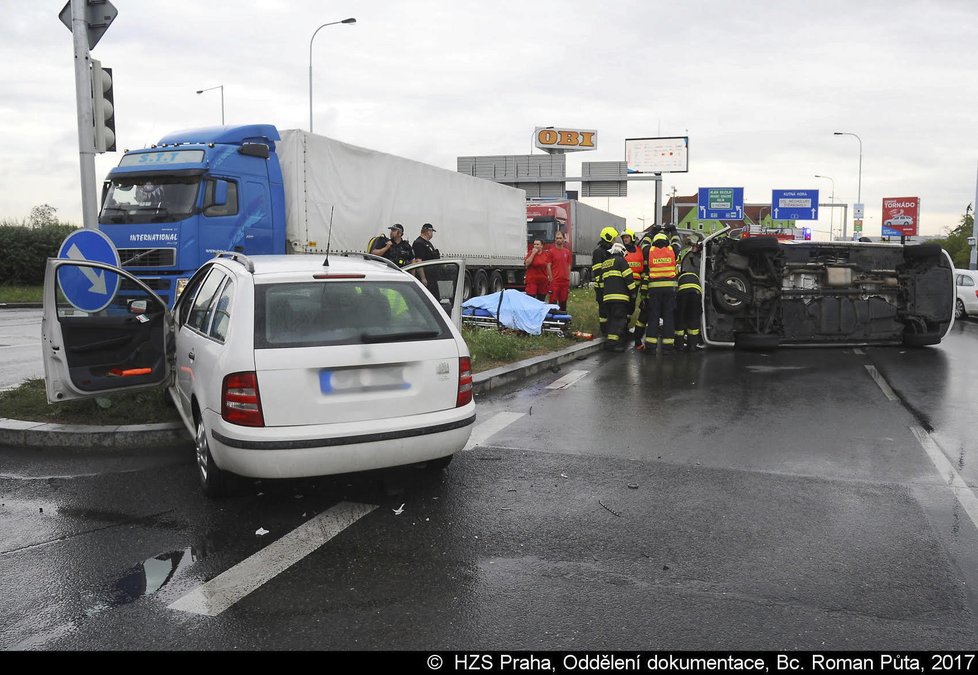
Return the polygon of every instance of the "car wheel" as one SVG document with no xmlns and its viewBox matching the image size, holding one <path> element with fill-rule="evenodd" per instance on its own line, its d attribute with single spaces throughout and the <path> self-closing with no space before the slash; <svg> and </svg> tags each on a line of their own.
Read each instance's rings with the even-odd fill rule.
<svg viewBox="0 0 978 675">
<path fill-rule="evenodd" d="M 452 454 L 447 456 L 427 461 L 425 466 L 426 470 L 433 472 L 440 471 L 448 467 L 454 458 L 455 454 Z"/>
<path fill-rule="evenodd" d="M 223 471 L 217 467 L 209 450 L 206 428 L 202 420 L 198 419 L 196 423 L 195 441 L 198 473 L 203 493 L 209 497 L 219 497 L 227 495 L 229 491 L 230 477 L 228 473 Z"/>
<path fill-rule="evenodd" d="M 733 313 L 738 311 L 748 303 L 751 292 L 751 285 L 749 279 L 738 271 L 728 270 L 718 275 L 713 285 L 713 300 L 719 310 L 726 313 Z"/>
<path fill-rule="evenodd" d="M 776 252 L 780 250 L 780 242 L 776 237 L 764 236 L 758 237 L 749 237 L 738 242 L 737 248 L 738 252 L 745 255 L 755 253 L 763 253 Z"/>
<path fill-rule="evenodd" d="M 475 296 L 482 296 L 487 294 L 489 285 L 488 276 L 485 270 L 479 270 L 474 274 L 473 285 L 473 292 Z"/>
<path fill-rule="evenodd" d="M 752 350 L 768 350 L 778 348 L 780 343 L 780 336 L 771 334 L 751 333 L 737 333 L 735 336 L 735 347 L 739 349 Z"/>
<path fill-rule="evenodd" d="M 956 300 L 955 311 L 955 319 L 958 320 L 965 318 L 967 314 L 963 301 L 959 298 Z"/>
</svg>

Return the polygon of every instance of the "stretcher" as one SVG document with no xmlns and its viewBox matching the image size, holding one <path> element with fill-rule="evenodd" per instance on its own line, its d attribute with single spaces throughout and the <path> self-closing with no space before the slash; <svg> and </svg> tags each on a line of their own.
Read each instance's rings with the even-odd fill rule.
<svg viewBox="0 0 978 675">
<path fill-rule="evenodd" d="M 501 326 L 495 315 L 490 311 L 479 308 L 469 308 L 463 307 L 462 316 L 462 321 L 464 325 L 483 328 L 497 328 Z M 542 331 L 570 337 L 571 315 L 557 310 L 551 310 L 543 320 Z"/>
</svg>

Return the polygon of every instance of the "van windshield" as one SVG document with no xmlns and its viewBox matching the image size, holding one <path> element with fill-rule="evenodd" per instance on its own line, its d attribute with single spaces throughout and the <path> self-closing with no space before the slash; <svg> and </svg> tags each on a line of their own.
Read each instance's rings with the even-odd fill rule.
<svg viewBox="0 0 978 675">
<path fill-rule="evenodd" d="M 157 175 L 148 177 L 144 175 L 137 177 L 129 177 L 121 176 L 108 182 L 99 219 L 100 224 L 118 224 L 172 222 L 185 219 L 193 213 L 197 197 L 200 180 L 200 176 L 179 176 Z"/>
<path fill-rule="evenodd" d="M 441 312 L 414 282 L 384 282 L 364 281 L 329 281 L 258 284 L 255 289 L 255 347 L 259 349 L 416 341 L 454 338 Z"/>
</svg>

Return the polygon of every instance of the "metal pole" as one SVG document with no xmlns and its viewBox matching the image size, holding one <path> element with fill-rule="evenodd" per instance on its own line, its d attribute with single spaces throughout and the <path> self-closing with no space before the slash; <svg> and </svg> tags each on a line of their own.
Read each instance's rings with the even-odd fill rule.
<svg viewBox="0 0 978 675">
<path fill-rule="evenodd" d="M 662 178 L 661 173 L 655 173 L 655 203 L 654 224 L 662 228 L 661 215 L 662 191 Z"/>
<path fill-rule="evenodd" d="M 222 126 L 225 125 L 225 118 L 224 95 L 224 86 L 220 85 L 221 102 L 222 118 Z"/>
<path fill-rule="evenodd" d="M 975 201 L 971 206 L 971 236 L 975 238 L 975 243 L 971 245 L 971 260 L 968 264 L 968 269 L 971 270 L 978 268 L 978 217 L 975 217 L 975 209 L 978 209 L 978 178 L 975 178 Z"/>
<path fill-rule="evenodd" d="M 343 20 L 326 23 L 320 26 L 315 30 L 310 39 L 309 48 L 309 117 L 310 123 L 309 128 L 311 134 L 313 131 L 313 80 L 312 51 L 314 38 L 322 28 L 332 25 L 341 24 L 356 24 L 356 18 L 349 18 Z"/>
<path fill-rule="evenodd" d="M 79 151 L 83 224 L 85 228 L 93 229 L 97 228 L 98 205 L 97 200 L 95 166 L 94 116 L 93 107 L 90 58 L 88 43 L 86 13 L 86 0 L 71 0 L 72 24 Z"/>
</svg>

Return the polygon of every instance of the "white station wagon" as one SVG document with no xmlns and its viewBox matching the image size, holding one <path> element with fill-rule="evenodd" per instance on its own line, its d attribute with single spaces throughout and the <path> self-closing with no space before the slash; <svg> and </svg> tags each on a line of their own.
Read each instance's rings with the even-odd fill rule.
<svg viewBox="0 0 978 675">
<path fill-rule="evenodd" d="M 459 331 L 464 261 L 437 259 L 402 269 L 373 256 L 319 258 L 310 256 L 253 256 L 223 254 L 205 263 L 190 280 L 171 312 L 145 284 L 123 270 L 96 262 L 49 259 L 44 288 L 43 347 L 48 401 L 55 402 L 165 384 L 195 442 L 200 481 L 207 496 L 225 494 L 232 474 L 260 478 L 291 478 L 343 473 L 417 463 L 441 469 L 465 446 L 475 420 L 470 355 Z M 71 304 L 61 286 L 79 273 L 104 275 L 112 299 L 101 311 L 83 312 Z M 422 268 L 426 286 L 406 270 Z"/>
</svg>

